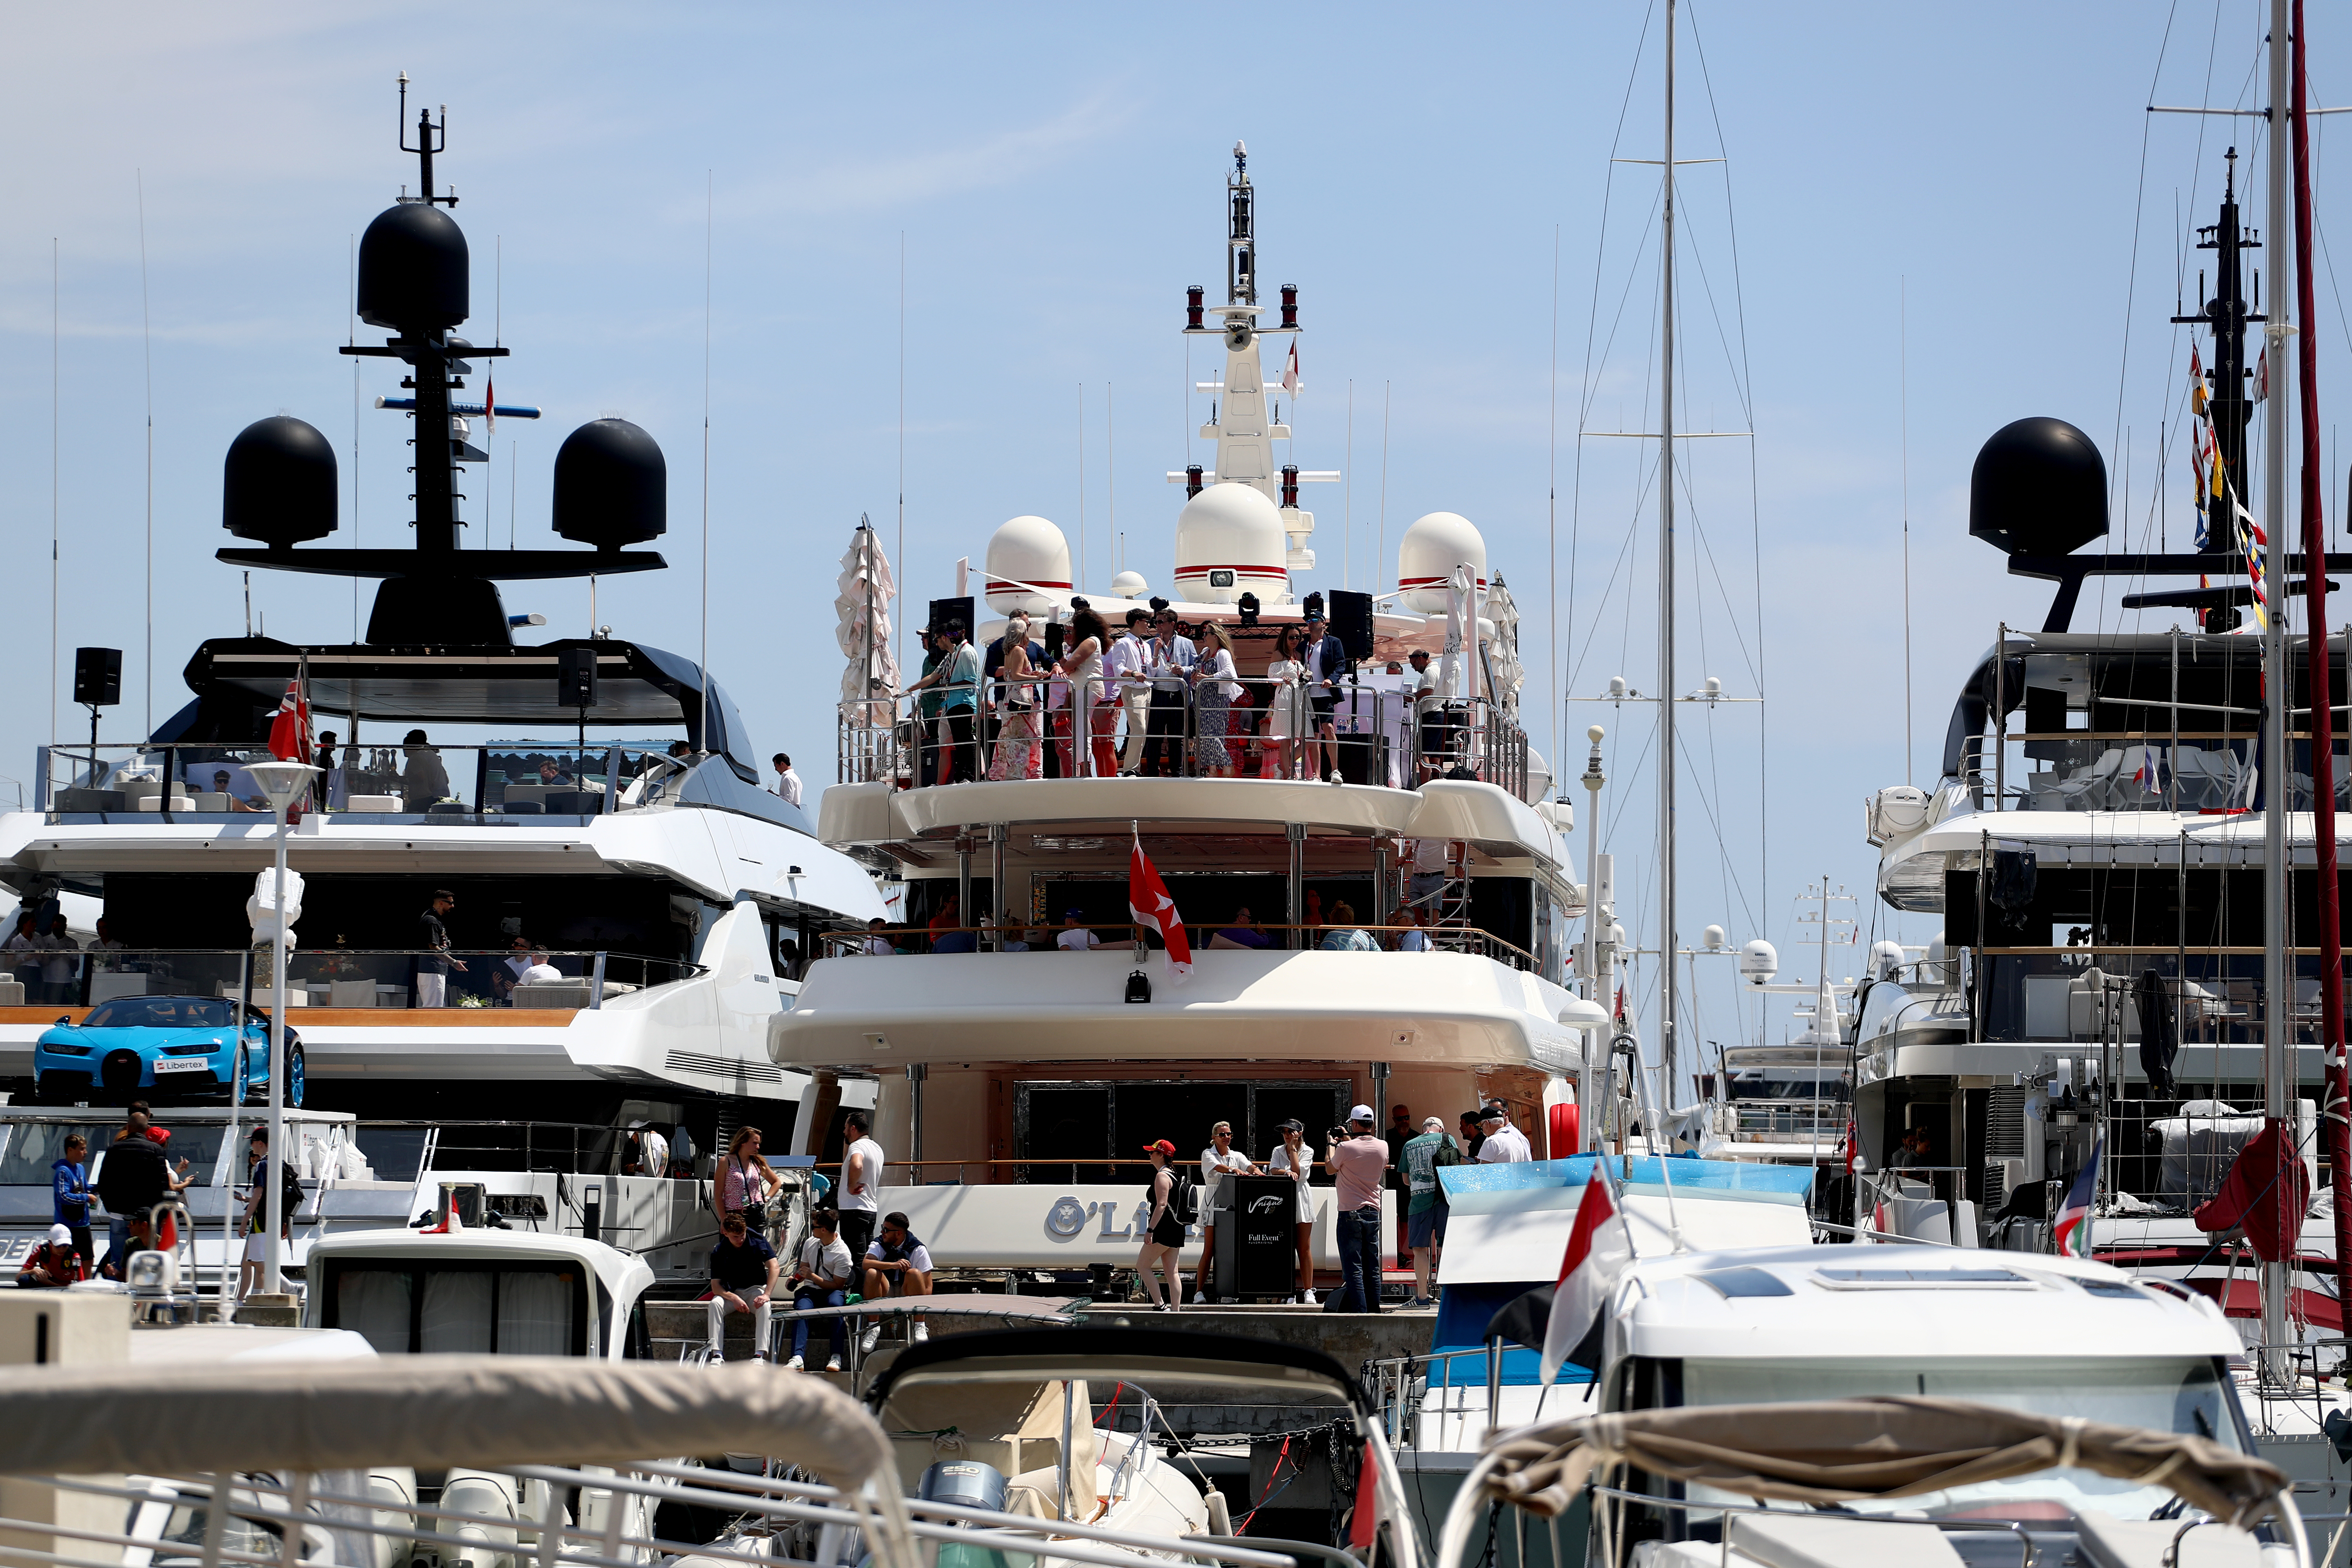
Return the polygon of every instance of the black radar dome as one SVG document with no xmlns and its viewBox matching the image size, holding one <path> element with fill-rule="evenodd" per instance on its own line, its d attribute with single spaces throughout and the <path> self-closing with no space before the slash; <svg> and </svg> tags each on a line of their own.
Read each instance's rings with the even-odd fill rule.
<svg viewBox="0 0 2352 1568">
<path fill-rule="evenodd" d="M 2090 437 L 2062 418 L 2038 416 L 2017 420 L 1996 432 L 1981 447 L 1972 471 L 1969 532 L 2012 555 L 2060 556 L 2107 533 L 2107 479 L 2103 458 Z"/>
<path fill-rule="evenodd" d="M 624 418 L 603 418 L 582 426 L 566 437 L 554 460 L 552 517 L 554 530 L 563 537 L 609 551 L 652 540 L 666 532 L 667 464 L 658 445 L 647 432 Z"/>
<path fill-rule="evenodd" d="M 280 549 L 332 533 L 337 526 L 337 462 L 330 442 L 317 428 L 299 418 L 280 415 L 249 424 L 231 443 L 225 460 L 223 526 L 235 536 Z"/>
<path fill-rule="evenodd" d="M 357 314 L 367 324 L 403 332 L 440 331 L 466 321 L 469 312 L 469 255 L 460 226 L 439 207 L 423 203 L 403 203 L 383 212 L 373 221 L 360 240 L 356 285 Z"/>
</svg>

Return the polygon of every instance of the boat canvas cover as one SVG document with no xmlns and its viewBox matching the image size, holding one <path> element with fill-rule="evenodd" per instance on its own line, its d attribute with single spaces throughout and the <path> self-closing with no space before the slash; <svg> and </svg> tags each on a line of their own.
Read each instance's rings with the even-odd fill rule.
<svg viewBox="0 0 2352 1568">
<path fill-rule="evenodd" d="M 1954 1399 L 1884 1396 L 1755 1405 L 1689 1406 L 1591 1415 L 1493 1435 L 1463 1494 L 1486 1493 L 1541 1515 L 1557 1517 L 1575 1500 L 1593 1469 L 1621 1466 L 1743 1497 L 1817 1505 L 1923 1495 L 2058 1468 L 2079 1468 L 2140 1485 L 2164 1485 L 2192 1507 L 2246 1529 L 2270 1510 L 2289 1482 L 2276 1466 L 2204 1437 L 2031 1413 Z M 1460 1560 L 1442 1547 L 1438 1562 Z"/>
<path fill-rule="evenodd" d="M 0 1392 L 0 1473 L 63 1474 L 364 1471 L 373 1466 L 504 1468 L 525 1464 L 625 1464 L 673 1454 L 751 1452 L 807 1468 L 848 1492 L 890 1467 L 890 1441 L 854 1399 L 815 1378 L 781 1377 L 763 1365 L 720 1368 L 553 1357 L 482 1357 L 446 1355 L 278 1365 L 120 1363 L 19 1371 Z"/>
<path fill-rule="evenodd" d="M 1610 1158 L 1636 1257 L 1663 1257 L 1675 1250 L 1677 1231 L 1685 1247 L 1708 1251 L 1807 1243 L 1811 1234 L 1805 1201 L 1814 1180 L 1811 1168 L 1696 1159 Z M 1565 1251 L 1580 1203 L 1600 1155 L 1581 1155 L 1553 1161 L 1449 1167 L 1439 1173 L 1450 1208 L 1447 1240 L 1440 1264 L 1440 1286 L 1515 1282 L 1525 1289 L 1549 1283 Z"/>
</svg>

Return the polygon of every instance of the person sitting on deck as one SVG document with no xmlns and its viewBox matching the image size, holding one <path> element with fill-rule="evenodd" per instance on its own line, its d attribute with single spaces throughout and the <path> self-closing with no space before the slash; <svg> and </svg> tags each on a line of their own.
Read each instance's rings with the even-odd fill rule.
<svg viewBox="0 0 2352 1568">
<path fill-rule="evenodd" d="M 740 1212 L 729 1212 L 720 1223 L 721 1239 L 711 1252 L 710 1293 L 707 1302 L 709 1347 L 712 1362 L 724 1362 L 725 1325 L 730 1312 L 750 1313 L 753 1319 L 754 1360 L 769 1360 L 772 1299 L 780 1265 L 774 1250 L 765 1237 L 749 1229 Z M 805 1326 L 797 1325 L 804 1341 Z"/>
<path fill-rule="evenodd" d="M 832 1209 L 822 1209 L 811 1216 L 811 1235 L 802 1245 L 798 1262 L 788 1282 L 795 1287 L 794 1310 L 804 1311 L 822 1306 L 839 1307 L 845 1303 L 845 1289 L 856 1271 L 851 1251 L 839 1237 L 839 1216 Z M 786 1364 L 791 1371 L 803 1369 L 811 1320 L 803 1317 L 794 1321 L 793 1354 Z M 840 1372 L 846 1338 L 845 1321 L 838 1317 L 831 1321 L 832 1351 L 825 1371 Z"/>
<path fill-rule="evenodd" d="M 45 1243 L 31 1249 L 15 1281 L 18 1289 L 62 1289 L 87 1278 L 81 1256 L 76 1249 L 70 1229 L 62 1224 L 52 1224 Z"/>
<path fill-rule="evenodd" d="M 887 932 L 886 923 L 881 917 L 874 917 L 869 920 L 866 937 L 857 951 L 864 955 L 897 955 L 897 950 Z"/>
<path fill-rule="evenodd" d="M 1273 946 L 1272 939 L 1255 926 L 1251 910 L 1246 905 L 1236 909 L 1231 924 L 1216 932 L 1207 945 L 1211 948 L 1263 950 Z"/>
<path fill-rule="evenodd" d="M 1369 933 L 1354 925 L 1354 912 L 1350 905 L 1343 900 L 1335 903 L 1331 911 L 1330 928 L 1319 944 L 1320 950 L 1335 952 L 1378 952 L 1378 945 Z"/>
<path fill-rule="evenodd" d="M 1055 945 L 1059 950 L 1083 952 L 1091 951 L 1103 945 L 1096 933 L 1081 925 L 1084 915 L 1083 910 L 1072 908 L 1066 910 L 1064 927 L 1055 939 Z"/>
<path fill-rule="evenodd" d="M 1433 950 L 1428 933 L 1423 929 L 1419 912 L 1409 905 L 1398 910 L 1393 918 L 1396 924 L 1404 928 L 1396 939 L 1396 950 L 1402 952 L 1427 952 Z"/>
<path fill-rule="evenodd" d="M 868 1302 L 900 1296 L 928 1296 L 933 1293 L 934 1265 L 926 1247 L 910 1234 L 908 1215 L 895 1210 L 883 1217 L 877 1236 L 867 1247 L 863 1268 L 863 1293 Z M 862 1351 L 870 1354 L 877 1344 L 883 1325 L 879 1318 L 869 1319 L 862 1339 Z M 919 1314 L 914 1321 L 912 1341 L 919 1343 L 929 1340 L 928 1322 Z"/>
</svg>

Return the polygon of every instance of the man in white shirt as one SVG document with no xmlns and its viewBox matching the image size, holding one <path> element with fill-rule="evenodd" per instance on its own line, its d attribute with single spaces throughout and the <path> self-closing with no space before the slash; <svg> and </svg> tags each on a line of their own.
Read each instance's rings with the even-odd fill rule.
<svg viewBox="0 0 2352 1568">
<path fill-rule="evenodd" d="M 845 1304 L 845 1291 L 857 1272 L 856 1259 L 841 1235 L 840 1217 L 834 1211 L 820 1209 L 810 1218 L 811 1235 L 803 1244 L 796 1267 L 787 1284 L 793 1288 L 794 1309 L 803 1311 L 822 1306 L 838 1307 Z M 811 1319 L 799 1317 L 793 1323 L 793 1348 L 786 1368 L 796 1371 L 803 1368 Z M 840 1372 L 846 1342 L 845 1320 L 831 1320 L 832 1351 L 825 1371 Z M 740 1213 L 730 1213 L 727 1223 L 741 1224 Z"/>
<path fill-rule="evenodd" d="M 1120 773 L 1128 776 L 1139 773 L 1149 726 L 1151 687 L 1149 672 L 1149 612 L 1139 607 L 1127 612 L 1125 635 L 1114 641 L 1107 655 L 1104 667 L 1107 682 L 1123 705 L 1127 731 L 1120 755 Z"/>
<path fill-rule="evenodd" d="M 1147 739 L 1141 771 L 1158 776 L 1182 776 L 1185 772 L 1185 717 L 1192 673 L 1197 663 L 1197 651 L 1191 639 L 1179 634 L 1177 617 L 1171 608 L 1156 608 L 1152 623 L 1153 635 L 1146 647 L 1146 668 L 1150 678 Z"/>
<path fill-rule="evenodd" d="M 1083 910 L 1074 908 L 1066 910 L 1065 922 L 1055 940 L 1056 948 L 1063 951 L 1089 952 L 1102 946 L 1097 934 L 1079 923 L 1083 919 Z"/>
<path fill-rule="evenodd" d="M 869 919 L 868 933 L 858 950 L 862 954 L 884 956 L 895 955 L 897 950 L 886 933 L 885 922 L 880 917 Z"/>
<path fill-rule="evenodd" d="M 788 754 L 780 752 L 772 757 L 772 764 L 779 774 L 773 792 L 789 804 L 796 807 L 802 805 L 803 785 Z"/>
<path fill-rule="evenodd" d="M 1220 1173 L 1255 1173 L 1260 1167 L 1244 1152 L 1232 1147 L 1233 1132 L 1230 1121 L 1220 1121 L 1213 1126 L 1211 1144 L 1202 1151 L 1200 1163 L 1202 1186 L 1201 1205 L 1203 1225 L 1202 1255 L 1196 1272 L 1194 1304 L 1205 1304 L 1208 1299 L 1205 1288 L 1213 1260 L 1217 1216 L 1229 1212 L 1229 1187 L 1219 1180 Z"/>
<path fill-rule="evenodd" d="M 845 1131 L 851 1139 L 845 1152 L 837 1196 L 842 1235 L 853 1258 L 863 1258 L 874 1237 L 880 1193 L 887 1163 L 882 1147 L 870 1137 L 867 1113 L 852 1110 L 845 1120 Z"/>
<path fill-rule="evenodd" d="M 1410 845 L 1408 902 L 1417 910 L 1433 917 L 1436 910 L 1436 901 L 1445 879 L 1448 841 L 1441 838 L 1417 838 L 1405 841 Z"/>
<path fill-rule="evenodd" d="M 1512 1124 L 1501 1104 L 1490 1103 L 1485 1108 L 1480 1125 L 1484 1140 L 1475 1157 L 1477 1163 L 1527 1163 L 1532 1160 L 1531 1146 L 1524 1133 Z"/>
</svg>

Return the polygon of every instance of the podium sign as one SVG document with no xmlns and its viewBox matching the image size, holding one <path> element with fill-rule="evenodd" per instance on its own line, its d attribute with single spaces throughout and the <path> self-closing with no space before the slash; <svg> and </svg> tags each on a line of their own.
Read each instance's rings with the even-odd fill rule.
<svg viewBox="0 0 2352 1568">
<path fill-rule="evenodd" d="M 1221 1297 L 1285 1299 L 1296 1291 L 1297 1200 L 1296 1182 L 1287 1175 L 1258 1176 L 1223 1174 L 1215 1242 L 1214 1276 Z"/>
</svg>

